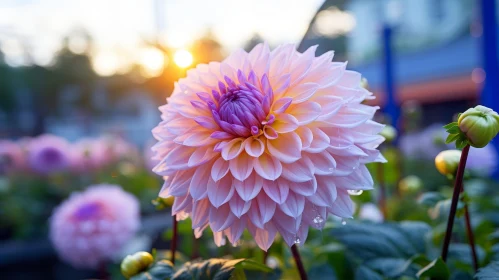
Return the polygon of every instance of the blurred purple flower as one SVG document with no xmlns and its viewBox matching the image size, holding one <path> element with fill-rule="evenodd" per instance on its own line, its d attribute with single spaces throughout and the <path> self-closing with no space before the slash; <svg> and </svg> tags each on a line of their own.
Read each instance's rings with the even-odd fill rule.
<svg viewBox="0 0 499 280">
<path fill-rule="evenodd" d="M 490 176 L 494 171 L 497 167 L 497 152 L 493 145 L 490 144 L 482 148 L 477 148 L 471 147 L 467 161 L 467 168 L 472 171 L 479 175 L 486 176 Z"/>
<path fill-rule="evenodd" d="M 69 144 L 65 139 L 52 135 L 43 135 L 33 139 L 32 139 L 28 145 L 28 159 L 31 170 L 41 174 L 49 174 L 64 171 L 69 167 Z"/>
<path fill-rule="evenodd" d="M 92 186 L 82 193 L 75 193 L 55 209 L 50 221 L 50 238 L 60 257 L 77 268 L 95 268 L 111 259 L 134 235 L 140 225 L 139 204 L 134 196 L 122 190 L 119 186 L 102 184 Z"/>
</svg>

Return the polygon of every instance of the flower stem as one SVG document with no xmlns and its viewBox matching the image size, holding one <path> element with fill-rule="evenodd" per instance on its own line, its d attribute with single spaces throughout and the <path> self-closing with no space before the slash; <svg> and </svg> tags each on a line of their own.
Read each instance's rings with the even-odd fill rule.
<svg viewBox="0 0 499 280">
<path fill-rule="evenodd" d="M 376 175 L 379 185 L 379 200 L 378 198 L 379 207 L 383 215 L 384 220 L 386 220 L 387 216 L 386 201 L 386 191 L 384 177 L 384 167 L 382 163 L 377 163 L 377 177 Z"/>
<path fill-rule="evenodd" d="M 294 244 L 291 246 L 291 250 L 300 275 L 300 279 L 303 280 L 308 280 L 308 277 L 305 271 L 300 255 L 296 244 Z"/>
<path fill-rule="evenodd" d="M 445 262 L 447 258 L 448 251 L 450 243 L 454 221 L 457 209 L 457 205 L 459 200 L 459 196 L 462 187 L 463 177 L 470 146 L 466 145 L 462 151 L 462 152 L 457 172 L 456 177 L 451 204 L 447 225 L 446 234 L 445 234 L 443 246 L 441 256 L 443 261 Z"/>
<path fill-rule="evenodd" d="M 267 261 L 268 255 L 268 251 L 263 251 L 263 264 L 265 265 Z"/>
<path fill-rule="evenodd" d="M 465 206 L 464 211 L 466 230 L 469 244 L 471 249 L 473 265 L 475 272 L 478 271 L 478 261 L 474 240 L 474 235 L 471 224 L 470 219 L 469 211 L 467 206 Z"/>
<path fill-rule="evenodd" d="M 175 258 L 176 250 L 178 235 L 178 231 L 177 226 L 178 224 L 176 215 L 173 215 L 173 234 L 171 242 L 171 261 L 174 265 L 175 263 Z"/>
</svg>

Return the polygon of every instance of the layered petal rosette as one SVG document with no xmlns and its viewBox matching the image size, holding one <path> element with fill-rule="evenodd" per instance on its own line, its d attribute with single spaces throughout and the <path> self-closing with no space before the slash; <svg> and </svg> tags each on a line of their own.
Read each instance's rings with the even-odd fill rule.
<svg viewBox="0 0 499 280">
<path fill-rule="evenodd" d="M 315 58 L 315 46 L 302 53 L 297 52 L 294 45 L 281 45 L 271 52 L 266 44 L 260 44 L 248 53 L 238 50 L 221 63 L 202 64 L 187 72 L 187 77 L 179 80 L 166 104 L 160 108 L 162 121 L 152 132 L 158 142 L 153 148 L 158 164 L 153 170 L 166 179 L 159 195 L 163 197 L 174 196 L 173 214 L 183 217 L 190 214 L 197 237 L 208 226 L 213 230 L 216 244 L 224 244 L 226 238 L 235 245 L 246 228 L 251 232 L 260 248 L 267 250 L 274 240 L 276 233 L 280 233 L 288 245 L 304 242 L 307 237 L 309 227 L 321 229 L 329 214 L 351 219 L 354 208 L 348 190 L 367 190 L 373 188 L 373 180 L 364 164 L 375 161 L 385 161 L 376 148 L 384 139 L 378 134 L 384 126 L 371 120 L 377 108 L 362 104 L 365 99 L 371 99 L 373 95 L 361 86 L 361 74 L 346 70 L 346 63 L 332 62 L 333 51 Z"/>
<path fill-rule="evenodd" d="M 70 145 L 65 139 L 54 135 L 50 135 L 42 135 L 30 141 L 28 145 L 28 160 L 31 169 L 37 173 L 46 175 L 66 171 L 70 165 Z"/>
<path fill-rule="evenodd" d="M 119 186 L 102 184 L 89 187 L 86 191 L 74 194 L 55 209 L 50 221 L 50 238 L 56 250 L 61 258 L 76 267 L 85 268 L 95 268 L 107 262 L 121 250 L 127 241 L 133 237 L 140 224 L 140 212 L 138 200 L 132 195 L 124 191 Z"/>
</svg>

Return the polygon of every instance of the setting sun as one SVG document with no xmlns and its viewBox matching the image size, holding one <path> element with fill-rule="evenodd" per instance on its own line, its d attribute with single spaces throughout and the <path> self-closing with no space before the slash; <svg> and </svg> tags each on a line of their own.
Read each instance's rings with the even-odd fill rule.
<svg viewBox="0 0 499 280">
<path fill-rule="evenodd" d="M 166 61 L 165 62 L 165 57 L 162 52 L 154 48 L 146 48 L 141 51 L 140 56 L 140 64 L 144 67 L 143 74 L 148 77 L 153 77 L 158 76 L 162 72 L 165 65 Z"/>
<path fill-rule="evenodd" d="M 193 57 L 191 53 L 188 51 L 183 49 L 175 52 L 174 57 L 174 61 L 176 65 L 182 68 L 185 68 L 191 65 L 193 61 Z"/>
</svg>

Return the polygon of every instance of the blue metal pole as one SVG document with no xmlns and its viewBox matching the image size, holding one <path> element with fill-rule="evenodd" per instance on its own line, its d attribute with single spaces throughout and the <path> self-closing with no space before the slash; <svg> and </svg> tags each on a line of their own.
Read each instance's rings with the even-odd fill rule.
<svg viewBox="0 0 499 280">
<path fill-rule="evenodd" d="M 493 109 L 499 112 L 499 65 L 498 63 L 499 59 L 498 52 L 497 31 L 496 8 L 496 0 L 481 0 L 481 9 L 482 37 L 481 47 L 482 51 L 482 64 L 486 75 L 481 95 L 481 102 L 483 105 Z M 499 139 L 495 139 L 493 142 L 495 148 L 499 153 Z M 492 176 L 496 179 L 499 179 L 499 165 Z"/>
<path fill-rule="evenodd" d="M 399 120 L 400 110 L 399 106 L 396 101 L 396 92 L 393 71 L 393 61 L 392 38 L 392 28 L 389 24 L 385 24 L 383 28 L 383 37 L 384 69 L 385 91 L 385 101 L 384 112 L 391 118 L 391 122 L 394 127 L 400 128 L 398 121 Z"/>
</svg>

